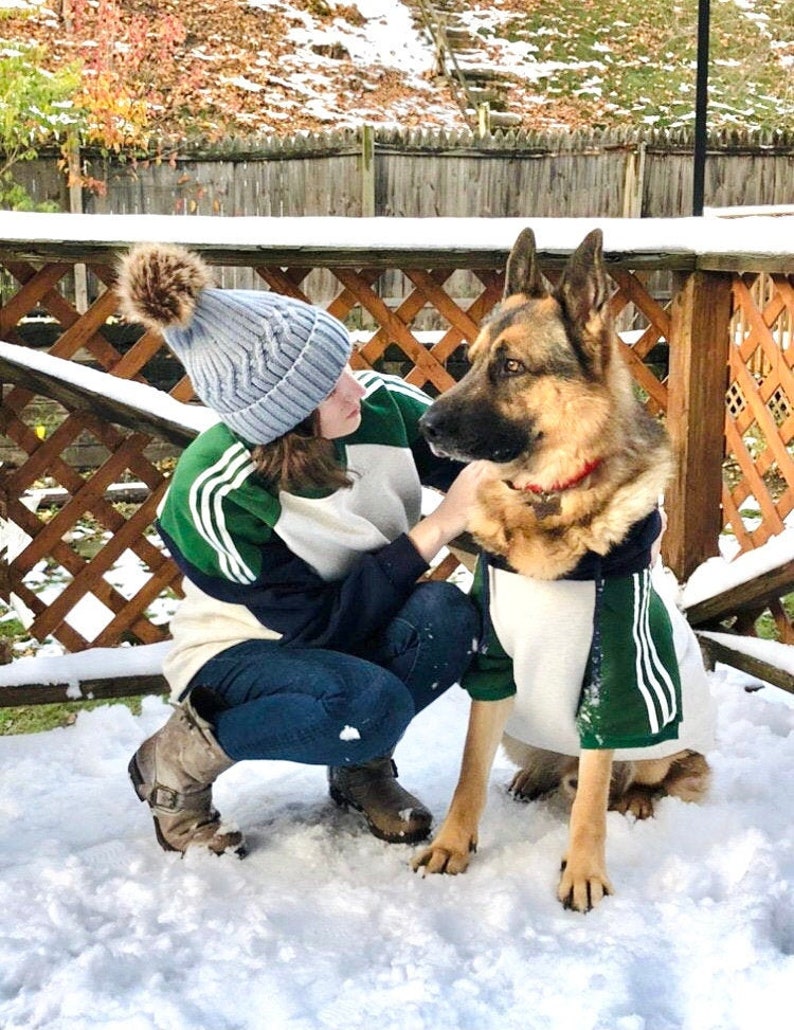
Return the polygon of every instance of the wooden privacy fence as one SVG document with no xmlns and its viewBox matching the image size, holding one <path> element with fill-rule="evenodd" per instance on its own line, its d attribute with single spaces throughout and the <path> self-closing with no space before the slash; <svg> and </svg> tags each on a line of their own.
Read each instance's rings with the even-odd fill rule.
<svg viewBox="0 0 794 1030">
<path fill-rule="evenodd" d="M 167 214 L 245 216 L 312 216 L 469 217 L 675 217 L 691 213 L 694 138 L 691 130 L 501 131 L 481 136 L 468 130 L 403 130 L 364 126 L 357 129 L 219 141 L 211 145 L 183 145 L 167 159 L 120 160 L 118 156 L 82 151 L 78 164 L 106 187 L 101 193 L 67 189 L 59 153 L 14 165 L 13 175 L 36 202 L 53 201 L 67 210 L 96 214 Z M 705 202 L 708 207 L 794 204 L 794 136 L 789 132 L 722 131 L 709 134 Z"/>
<path fill-rule="evenodd" d="M 645 220 L 526 219 L 235 219 L 4 214 L 0 223 L 0 264 L 18 285 L 0 311 L 0 339 L 22 346 L 0 356 L 0 434 L 17 457 L 2 469 L 1 500 L 12 540 L 0 580 L 0 596 L 7 604 L 12 594 L 29 610 L 30 631 L 39 641 L 51 636 L 69 650 L 166 640 L 169 628 L 156 618 L 156 602 L 166 591 L 180 592 L 180 576 L 150 527 L 168 482 L 168 465 L 152 454 L 164 440 L 175 454 L 193 435 L 176 421 L 114 401 L 111 390 L 88 390 L 25 359 L 41 352 L 100 370 L 113 378 L 151 384 L 156 363 L 172 363 L 158 334 L 139 330 L 120 342 L 113 267 L 118 255 L 136 240 L 168 240 L 193 246 L 213 264 L 251 268 L 264 288 L 312 301 L 310 272 L 325 268 L 337 285 L 327 310 L 360 330 L 353 365 L 393 370 L 433 394 L 446 390 L 463 369 L 462 349 L 500 298 L 505 258 L 519 231 L 529 224 L 535 229 L 542 264 L 552 278 L 584 235 L 597 224 L 604 229 L 608 268 L 614 284 L 612 308 L 627 332 L 624 354 L 652 413 L 666 418 L 679 461 L 667 498 L 666 560 L 683 582 L 704 559 L 717 553 L 719 533 L 730 529 L 743 551 L 757 547 L 782 529 L 794 505 L 794 352 L 790 344 L 794 314 L 794 257 L 787 248 L 794 237 L 787 218 Z M 744 630 L 763 608 L 771 607 L 784 640 L 792 639 L 791 626 L 778 598 L 792 588 L 785 577 L 744 605 Z M 62 286 L 81 262 L 103 286 L 82 312 L 66 299 Z M 143 570 L 132 595 L 114 576 L 114 568 L 132 555 Z M 100 456 L 88 470 L 69 460 L 77 440 L 88 436 Z M 397 269 L 406 279 L 404 295 L 384 298 L 378 286 L 383 275 Z M 139 493 L 135 503 L 116 504 L 110 488 L 131 481 Z M 170 396 L 184 402 L 192 398 L 190 382 L 176 369 Z M 104 531 L 89 553 L 80 546 L 81 529 L 88 521 Z M 50 331 L 50 345 L 31 348 L 29 328 L 43 323 Z M 657 296 L 650 287 L 661 270 L 669 272 L 670 295 Z M 469 295 L 463 296 L 449 286 L 463 269 L 469 274 Z M 61 584 L 58 595 L 41 593 L 42 571 Z M 33 503 L 44 485 L 59 494 L 58 504 Z M 415 328 L 430 312 L 433 332 Z M 46 433 L 40 429 L 44 401 L 48 406 Z"/>
</svg>

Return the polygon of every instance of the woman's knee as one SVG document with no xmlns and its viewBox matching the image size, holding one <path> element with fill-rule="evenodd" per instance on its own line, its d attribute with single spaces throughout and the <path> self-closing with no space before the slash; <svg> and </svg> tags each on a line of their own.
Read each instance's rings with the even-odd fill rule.
<svg viewBox="0 0 794 1030">
<path fill-rule="evenodd" d="M 459 681 L 475 651 L 480 621 L 473 603 L 460 589 L 446 582 L 430 582 L 421 584 L 387 629 L 381 657 L 410 689 L 418 712 L 453 683 Z"/>
<path fill-rule="evenodd" d="M 387 670 L 369 662 L 361 662 L 361 669 L 355 678 L 332 674 L 326 681 L 326 689 L 322 699 L 322 704 L 329 717 L 338 720 L 368 722 L 382 722 L 391 718 L 406 725 L 414 715 L 413 705 L 410 696 L 399 679 Z"/>
<path fill-rule="evenodd" d="M 272 758 L 317 764 L 347 764 L 365 761 L 388 752 L 404 733 L 416 711 L 410 692 L 396 677 L 372 664 L 358 660 L 351 674 L 329 667 L 324 677 L 322 688 L 265 695 L 240 706 L 235 706 L 221 713 L 216 724 L 221 745 L 234 758 Z"/>
<path fill-rule="evenodd" d="M 414 702 L 410 692 L 400 680 L 390 672 L 373 664 L 366 663 L 366 676 L 355 683 L 338 681 L 329 691 L 323 703 L 330 735 L 337 740 L 346 761 L 365 761 L 389 751 L 402 736 L 416 713 Z"/>
</svg>

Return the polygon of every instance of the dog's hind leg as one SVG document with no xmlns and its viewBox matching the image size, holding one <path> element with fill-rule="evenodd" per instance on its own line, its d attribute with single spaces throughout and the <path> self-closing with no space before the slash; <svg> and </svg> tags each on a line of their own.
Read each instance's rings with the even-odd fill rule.
<svg viewBox="0 0 794 1030">
<path fill-rule="evenodd" d="M 610 783 L 609 798 L 609 806 L 610 810 L 616 809 L 635 779 L 635 763 L 627 761 L 613 761 Z M 566 769 L 560 783 L 562 793 L 573 803 L 578 785 L 578 760 L 575 760 L 570 768 Z"/>
<path fill-rule="evenodd" d="M 612 751 L 582 750 L 579 760 L 578 784 L 571 812 L 569 846 L 562 864 L 562 872 L 557 894 L 564 906 L 582 912 L 588 911 L 601 901 L 604 896 L 614 892 L 606 871 L 605 851 L 606 841 L 606 818 L 612 770 Z"/>
<path fill-rule="evenodd" d="M 502 745 L 507 756 L 519 769 L 507 789 L 518 801 L 529 802 L 554 792 L 569 775 L 575 775 L 578 764 L 577 759 L 529 745 L 505 733 L 502 739 Z"/>
<path fill-rule="evenodd" d="M 495 701 L 472 701 L 459 779 L 448 813 L 438 833 L 429 846 L 411 863 L 415 872 L 423 867 L 426 872 L 456 874 L 466 871 L 472 851 L 476 851 L 480 817 L 485 806 L 490 770 L 508 718 L 513 707 L 514 697 Z"/>
<path fill-rule="evenodd" d="M 633 815 L 638 819 L 650 818 L 654 813 L 655 802 L 666 795 L 678 797 L 687 802 L 700 802 L 707 793 L 710 781 L 710 768 L 704 756 L 694 751 L 683 751 L 667 758 L 652 760 L 642 760 L 635 763 L 633 781 L 611 806 L 615 810 Z"/>
<path fill-rule="evenodd" d="M 685 751 L 673 756 L 669 770 L 661 784 L 662 789 L 665 794 L 677 797 L 686 802 L 697 802 L 702 801 L 709 788 L 711 777 L 711 770 L 705 757 L 700 753 L 693 751 Z"/>
</svg>

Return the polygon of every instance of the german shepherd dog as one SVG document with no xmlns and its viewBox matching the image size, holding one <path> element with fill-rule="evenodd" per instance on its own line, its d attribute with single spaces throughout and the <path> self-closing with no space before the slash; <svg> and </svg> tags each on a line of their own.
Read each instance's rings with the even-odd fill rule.
<svg viewBox="0 0 794 1030">
<path fill-rule="evenodd" d="M 434 402 L 423 418 L 422 430 L 434 450 L 464 461 L 486 460 L 496 464 L 497 476 L 482 487 L 468 528 L 485 552 L 505 558 L 511 570 L 536 580 L 556 580 L 572 570 L 587 552 L 605 556 L 626 537 L 629 528 L 655 510 L 672 469 L 671 449 L 663 427 L 647 413 L 637 397 L 613 327 L 600 230 L 592 231 L 573 254 L 553 289 L 538 267 L 533 233 L 528 229 L 521 233 L 508 259 L 503 300 L 481 329 L 469 352 L 471 367 L 463 379 Z M 612 890 L 605 863 L 606 815 L 609 806 L 645 819 L 653 812 L 653 797 L 669 794 L 694 801 L 706 791 L 709 765 L 694 750 L 642 761 L 613 762 L 613 750 L 582 749 L 576 758 L 547 751 L 503 735 L 514 698 L 502 700 L 473 700 L 459 779 L 448 814 L 435 839 L 412 863 L 415 871 L 457 873 L 464 871 L 476 846 L 491 767 L 500 741 L 520 769 L 510 789 L 522 799 L 535 799 L 558 787 L 573 796 L 568 843 L 557 893 L 564 907 L 587 912 Z"/>
</svg>

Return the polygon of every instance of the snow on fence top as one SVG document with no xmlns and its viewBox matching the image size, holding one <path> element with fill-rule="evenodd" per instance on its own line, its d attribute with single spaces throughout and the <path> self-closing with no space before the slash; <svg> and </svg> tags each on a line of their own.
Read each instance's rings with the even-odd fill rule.
<svg viewBox="0 0 794 1030">
<path fill-rule="evenodd" d="M 119 378 L 72 361 L 0 340 L 0 363 L 4 360 L 18 367 L 33 370 L 79 388 L 87 394 L 106 399 L 160 421 L 198 434 L 218 421 L 218 416 L 201 404 L 186 404 L 148 384 Z"/>
<path fill-rule="evenodd" d="M 607 259 L 647 255 L 678 255 L 694 267 L 725 267 L 725 261 L 739 256 L 750 265 L 755 258 L 778 264 L 794 261 L 794 215 L 753 215 L 739 219 L 704 216 L 663 219 L 596 218 L 493 218 L 231 217 L 154 215 L 92 215 L 4 212 L 0 227 L 0 252 L 44 254 L 79 244 L 83 253 L 123 250 L 135 242 L 171 242 L 206 249 L 286 254 L 321 251 L 332 262 L 334 254 L 360 250 L 389 253 L 414 251 L 431 252 L 507 253 L 521 230 L 529 226 L 535 233 L 540 255 L 564 255 L 574 249 L 590 229 L 602 228 Z"/>
</svg>

